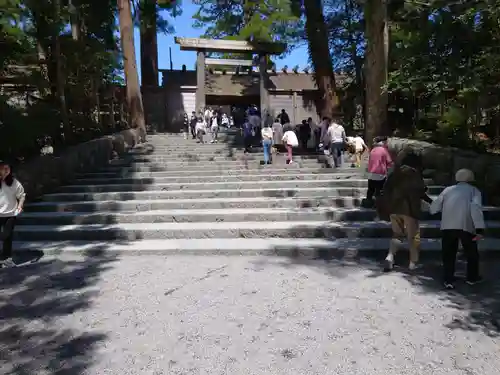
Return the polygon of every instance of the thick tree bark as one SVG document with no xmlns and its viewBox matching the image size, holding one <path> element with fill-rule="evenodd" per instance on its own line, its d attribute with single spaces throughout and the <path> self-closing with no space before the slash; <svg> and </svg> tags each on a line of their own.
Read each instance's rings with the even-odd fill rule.
<svg viewBox="0 0 500 375">
<path fill-rule="evenodd" d="M 321 102 L 319 111 L 322 117 L 326 116 L 331 117 L 335 112 L 339 110 L 339 102 L 336 90 L 335 78 L 330 56 L 328 34 L 325 22 L 321 0 L 305 0 L 304 5 L 306 20 L 306 30 L 310 54 L 315 72 L 315 79 L 320 95 Z"/>
<path fill-rule="evenodd" d="M 62 139 L 66 142 L 68 141 L 67 137 L 71 134 L 70 124 L 66 100 L 65 89 L 65 77 L 61 49 L 59 30 L 55 29 L 53 45 L 54 45 L 53 57 L 56 68 L 55 72 L 57 100 L 60 106 L 61 124 L 61 133 Z M 56 22 L 59 22 L 61 9 L 60 0 L 54 0 L 54 10 Z"/>
<path fill-rule="evenodd" d="M 116 131 L 115 109 L 115 88 L 111 87 L 110 91 L 109 104 L 109 125 L 113 131 Z"/>
<path fill-rule="evenodd" d="M 356 114 L 355 117 L 357 124 L 364 128 L 365 120 L 365 92 L 363 78 L 363 58 L 358 55 L 358 45 L 353 36 L 354 30 L 351 20 L 351 16 L 354 14 L 354 10 L 356 6 L 355 1 L 357 0 L 346 0 L 345 5 L 345 10 L 348 18 L 347 21 L 347 29 L 349 33 L 348 40 L 351 59 L 354 63 L 355 75 L 355 84 L 356 88 L 355 101 Z M 362 107 L 360 112 L 358 107 Z"/>
<path fill-rule="evenodd" d="M 81 26 L 80 28 L 79 15 L 78 10 L 74 3 L 74 0 L 68 0 L 68 5 L 70 16 L 71 31 L 72 37 L 73 40 L 76 41 L 80 40 Z"/>
<path fill-rule="evenodd" d="M 126 85 L 126 98 L 132 127 L 140 129 L 142 141 L 145 141 L 146 135 L 146 127 L 145 123 L 144 110 L 137 69 L 134 44 L 133 25 L 130 0 L 117 0 L 119 15 L 120 33 L 124 62 L 124 66 Z"/>
<path fill-rule="evenodd" d="M 156 19 L 157 15 L 156 0 L 143 0 L 141 4 L 140 13 L 140 41 L 141 63 L 141 82 L 143 87 L 158 87 L 158 57 L 157 34 L 157 28 Z"/>
<path fill-rule="evenodd" d="M 365 4 L 365 14 L 367 47 L 365 63 L 366 101 L 366 118 L 365 137 L 368 142 L 372 143 L 374 137 L 382 135 L 388 135 L 387 115 L 388 107 L 388 96 L 384 88 L 387 82 L 388 74 L 388 61 L 389 35 L 387 11 L 387 0 L 367 0 Z"/>
</svg>

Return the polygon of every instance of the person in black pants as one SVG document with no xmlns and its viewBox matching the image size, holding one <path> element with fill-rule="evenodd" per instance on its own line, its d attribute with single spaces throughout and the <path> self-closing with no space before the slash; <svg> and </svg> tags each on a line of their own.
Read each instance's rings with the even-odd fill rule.
<svg viewBox="0 0 500 375">
<path fill-rule="evenodd" d="M 442 230 L 441 236 L 442 238 L 442 251 L 443 273 L 444 284 L 447 289 L 453 289 L 455 280 L 455 268 L 459 242 L 462 244 L 464 253 L 467 260 L 466 277 L 467 283 L 471 285 L 478 283 L 481 279 L 479 272 L 479 254 L 477 241 L 479 237 L 483 233 L 483 229 L 477 229 L 475 234 L 461 230 Z"/>
<path fill-rule="evenodd" d="M 192 139 L 196 139 L 196 126 L 198 119 L 195 111 L 193 111 L 191 117 L 189 127 L 190 127 L 190 131 L 192 138 Z"/>
<path fill-rule="evenodd" d="M 373 196 L 377 197 L 381 194 L 386 178 L 384 178 L 379 180 L 369 179 L 368 178 L 367 198 L 366 196 L 367 201 L 373 201 Z"/>
<path fill-rule="evenodd" d="M 15 225 L 16 217 L 23 209 L 25 198 L 25 193 L 22 184 L 16 179 L 13 176 L 10 164 L 0 160 L 0 225 L 1 229 L 0 236 L 0 241 L 2 241 L 2 251 L 0 254 L 0 264 L 4 267 L 14 266 L 15 265 L 12 260 L 12 251 L 13 233 Z"/>
<path fill-rule="evenodd" d="M 252 135 L 253 130 L 252 126 L 247 120 L 243 125 L 243 132 L 244 148 L 244 152 L 247 153 L 251 152 L 251 149 L 253 141 L 253 133 Z"/>
<path fill-rule="evenodd" d="M 376 137 L 373 142 L 373 148 L 371 149 L 368 164 L 368 186 L 366 199 L 365 201 L 368 206 L 373 206 L 375 203 L 373 197 L 377 198 L 381 195 L 389 170 L 393 163 L 391 156 L 388 150 L 387 141 L 387 137 Z"/>
<path fill-rule="evenodd" d="M 479 255 L 477 242 L 482 235 L 485 227 L 484 218 L 482 210 L 482 199 L 480 191 L 470 183 L 475 179 L 472 170 L 462 169 L 457 172 L 455 177 L 457 184 L 446 188 L 430 206 L 430 214 L 442 213 L 441 227 L 442 247 L 443 279 L 445 288 L 454 289 L 456 259 L 459 242 L 461 242 L 467 261 L 467 284 L 474 285 L 482 280 L 479 271 Z"/>
<path fill-rule="evenodd" d="M 299 128 L 299 138 L 301 145 L 302 150 L 307 150 L 307 146 L 310 138 L 311 128 L 309 123 L 305 120 L 303 120 L 302 123 Z"/>
</svg>

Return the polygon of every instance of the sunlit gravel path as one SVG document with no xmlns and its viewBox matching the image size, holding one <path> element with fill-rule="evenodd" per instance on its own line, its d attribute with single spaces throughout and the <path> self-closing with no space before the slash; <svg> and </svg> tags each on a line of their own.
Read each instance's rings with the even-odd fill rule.
<svg viewBox="0 0 500 375">
<path fill-rule="evenodd" d="M 47 258 L 34 265 L 0 271 L 0 374 L 143 375 L 175 374 L 330 375 L 492 375 L 500 373 L 500 345 L 492 307 L 496 300 L 487 305 L 487 297 L 464 296 L 470 293 L 465 286 L 450 294 L 440 289 L 438 284 L 421 273 L 413 275 L 401 271 L 388 275 L 379 274 L 378 265 L 366 261 L 359 264 L 298 260 L 275 257 L 166 257 L 149 255 L 118 258 L 87 258 L 66 255 L 55 258 Z"/>
</svg>

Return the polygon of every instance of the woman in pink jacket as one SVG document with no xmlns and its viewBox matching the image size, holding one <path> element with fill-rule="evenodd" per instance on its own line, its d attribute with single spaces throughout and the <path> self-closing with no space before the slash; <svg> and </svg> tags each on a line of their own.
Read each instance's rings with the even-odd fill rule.
<svg viewBox="0 0 500 375">
<path fill-rule="evenodd" d="M 380 194 L 387 177 L 388 171 L 392 165 L 393 161 L 387 147 L 387 137 L 376 137 L 374 140 L 374 146 L 370 152 L 368 164 L 368 187 L 366 200 L 370 203 L 373 203 L 373 196 L 378 197 Z"/>
</svg>

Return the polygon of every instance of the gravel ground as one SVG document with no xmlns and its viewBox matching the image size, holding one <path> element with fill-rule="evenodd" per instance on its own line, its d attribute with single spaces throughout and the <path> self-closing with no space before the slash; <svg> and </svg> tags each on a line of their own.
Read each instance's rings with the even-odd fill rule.
<svg viewBox="0 0 500 375">
<path fill-rule="evenodd" d="M 476 288 L 461 286 L 452 293 L 443 291 L 433 277 L 435 266 L 431 263 L 414 275 L 402 269 L 389 275 L 381 274 L 375 262 L 364 260 L 355 264 L 272 257 L 189 257 L 131 256 L 120 258 L 88 258 L 64 255 L 57 258 L 45 258 L 36 264 L 0 271 L 0 374 L 105 375 L 213 374 L 368 375 L 491 375 L 500 373 L 500 342 L 496 311 L 499 303 L 496 281 Z M 487 272 L 493 275 L 497 272 L 490 261 Z"/>
</svg>

